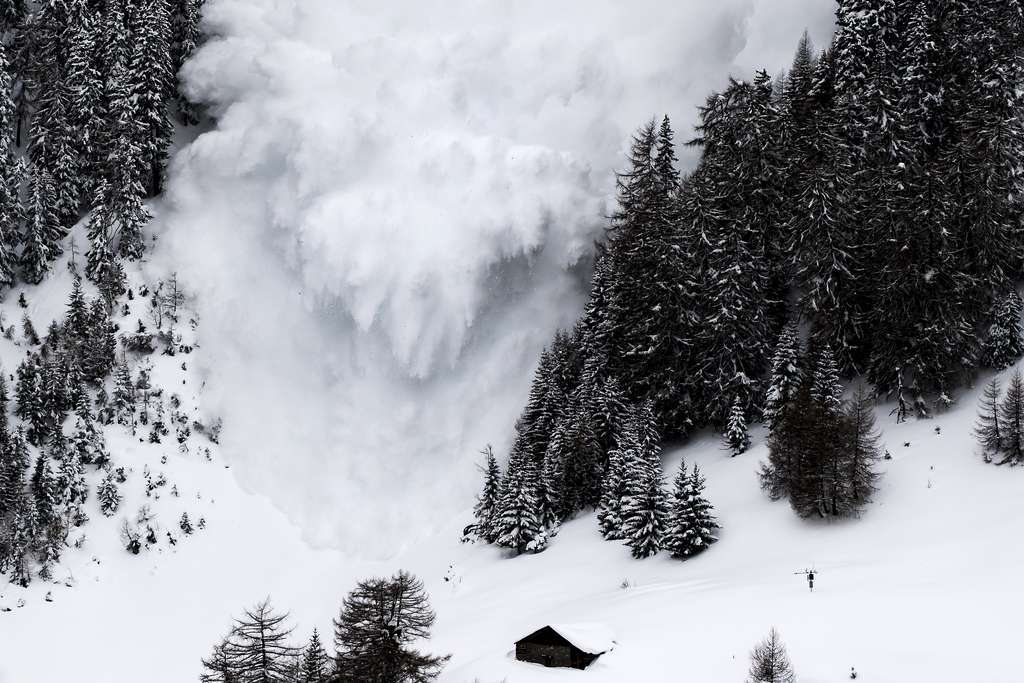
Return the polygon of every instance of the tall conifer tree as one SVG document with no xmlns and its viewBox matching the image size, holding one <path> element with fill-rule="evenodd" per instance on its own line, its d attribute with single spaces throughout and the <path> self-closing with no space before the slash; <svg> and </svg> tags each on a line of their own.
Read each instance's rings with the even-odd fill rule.
<svg viewBox="0 0 1024 683">
<path fill-rule="evenodd" d="M 520 450 L 514 449 L 508 463 L 497 510 L 492 527 L 492 532 L 496 544 L 514 550 L 518 553 L 526 552 L 541 536 L 542 528 L 540 516 L 541 504 L 538 499 L 539 487 L 539 477 L 538 466 L 529 455 Z"/>
<path fill-rule="evenodd" d="M 1004 451 L 1004 457 L 999 464 L 1009 463 L 1016 464 L 1024 462 L 1024 379 L 1017 369 L 1012 375 L 1008 385 L 1006 394 L 1000 406 L 1000 416 L 1002 428 Z"/>
<path fill-rule="evenodd" d="M 614 215 L 608 239 L 610 266 L 608 312 L 610 362 L 627 395 L 634 401 L 651 400 L 667 434 L 685 433 L 693 416 L 688 414 L 688 397 L 680 391 L 684 387 L 686 350 L 683 341 L 691 336 L 695 320 L 693 308 L 688 305 L 693 288 L 687 264 L 679 247 L 677 190 L 679 183 L 676 169 L 671 127 L 666 117 L 658 128 L 652 119 L 634 136 L 629 159 L 629 169 L 617 177 L 618 209 Z"/>
<path fill-rule="evenodd" d="M 795 323 L 791 323 L 780 334 L 773 357 L 763 412 L 764 422 L 770 426 L 778 419 L 783 409 L 792 399 L 801 381 L 801 348 L 798 329 Z"/>
<path fill-rule="evenodd" d="M 501 484 L 501 476 L 499 466 L 489 443 L 482 452 L 484 463 L 480 468 L 484 476 L 484 484 L 474 509 L 476 532 L 479 537 L 489 541 L 494 541 L 494 534 L 493 530 L 495 513 L 498 508 Z"/>
<path fill-rule="evenodd" d="M 987 460 L 1003 449 L 1003 436 L 1000 424 L 1000 400 L 1001 390 L 998 378 L 994 376 L 984 387 L 979 407 L 978 419 L 974 429 L 974 434 L 982 448 Z"/>
</svg>

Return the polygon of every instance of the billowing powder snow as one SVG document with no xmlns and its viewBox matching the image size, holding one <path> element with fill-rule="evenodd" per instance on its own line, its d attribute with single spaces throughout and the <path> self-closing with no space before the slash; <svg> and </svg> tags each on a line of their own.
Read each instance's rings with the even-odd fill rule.
<svg viewBox="0 0 1024 683">
<path fill-rule="evenodd" d="M 614 176 L 633 129 L 654 115 L 672 115 L 681 141 L 687 139 L 698 105 L 709 91 L 762 66 L 774 73 L 787 64 L 804 25 L 823 43 L 830 29 L 832 7 L 821 0 L 744 0 L 504 2 L 467 1 L 207 0 L 206 27 L 215 36 L 184 70 L 190 93 L 210 105 L 218 123 L 175 158 L 159 230 L 158 262 L 172 264 L 199 295 L 208 387 L 225 418 L 224 447 L 246 485 L 268 496 L 317 542 L 373 556 L 444 522 L 468 501 L 476 484 L 475 452 L 489 440 L 504 449 L 539 350 L 558 327 L 570 325 L 581 307 L 591 245 L 606 223 Z"/>
</svg>

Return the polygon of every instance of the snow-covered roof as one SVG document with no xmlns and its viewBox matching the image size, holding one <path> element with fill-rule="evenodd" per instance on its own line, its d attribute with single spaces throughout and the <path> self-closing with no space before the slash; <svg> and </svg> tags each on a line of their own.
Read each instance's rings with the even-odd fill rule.
<svg viewBox="0 0 1024 683">
<path fill-rule="evenodd" d="M 596 655 L 604 653 L 612 649 L 615 643 L 614 635 L 610 629 L 605 625 L 593 623 L 578 623 L 576 624 L 549 624 L 549 627 L 580 650 L 589 654 Z"/>
</svg>

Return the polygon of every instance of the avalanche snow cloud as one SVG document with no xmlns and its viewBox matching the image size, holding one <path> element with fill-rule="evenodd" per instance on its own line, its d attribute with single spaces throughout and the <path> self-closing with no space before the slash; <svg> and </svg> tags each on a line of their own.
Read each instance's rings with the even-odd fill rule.
<svg viewBox="0 0 1024 683">
<path fill-rule="evenodd" d="M 727 73 L 746 78 L 756 67 L 775 72 L 786 65 L 804 27 L 823 43 L 831 29 L 831 3 L 824 0 L 632 0 L 517 0 L 206 0 L 206 28 L 213 37 L 183 71 L 190 94 L 209 105 L 217 123 L 176 156 L 161 219 L 159 260 L 176 268 L 199 296 L 211 407 L 225 418 L 224 445 L 242 482 L 272 498 L 314 541 L 371 556 L 396 551 L 404 541 L 450 520 L 471 504 L 478 448 L 490 440 L 501 452 L 506 447 L 538 353 L 557 327 L 570 325 L 581 307 L 592 241 L 602 233 L 613 195 L 613 175 L 634 128 L 653 115 L 670 114 L 683 141 L 707 92 L 724 85 Z"/>
</svg>

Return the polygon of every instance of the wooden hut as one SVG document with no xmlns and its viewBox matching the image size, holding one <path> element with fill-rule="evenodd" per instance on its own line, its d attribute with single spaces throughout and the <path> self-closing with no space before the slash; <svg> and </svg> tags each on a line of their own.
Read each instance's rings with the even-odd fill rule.
<svg viewBox="0 0 1024 683">
<path fill-rule="evenodd" d="M 597 625 L 564 625 L 552 624 L 539 629 L 516 642 L 516 660 L 535 663 L 550 667 L 562 667 L 584 669 L 601 655 L 611 650 L 614 645 L 610 632 L 604 627 Z"/>
</svg>

